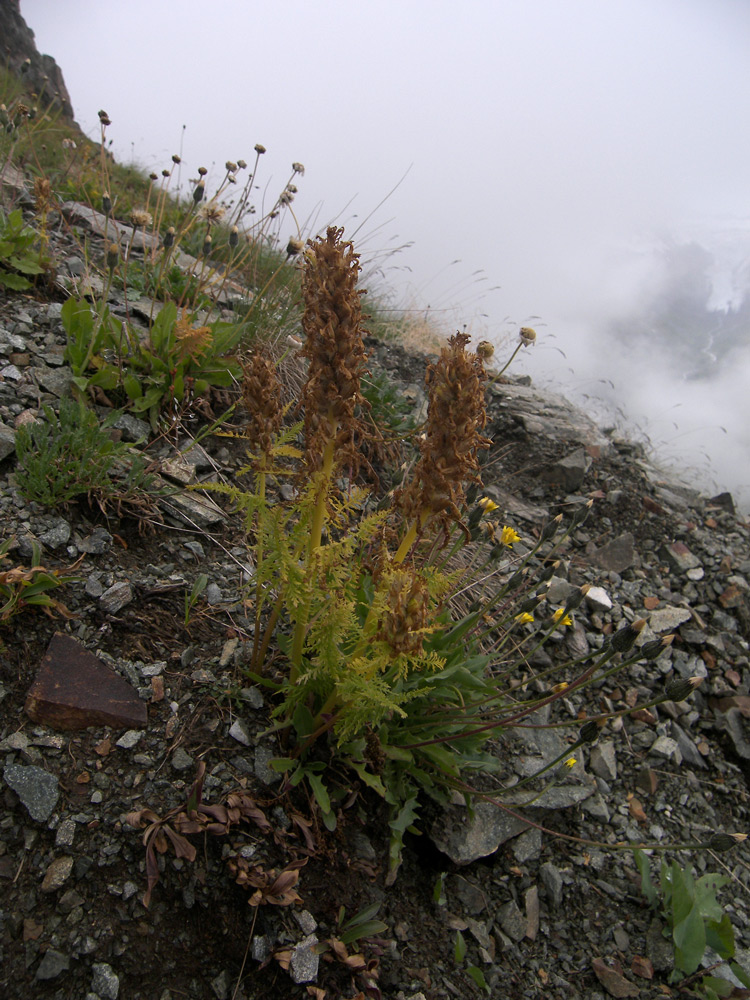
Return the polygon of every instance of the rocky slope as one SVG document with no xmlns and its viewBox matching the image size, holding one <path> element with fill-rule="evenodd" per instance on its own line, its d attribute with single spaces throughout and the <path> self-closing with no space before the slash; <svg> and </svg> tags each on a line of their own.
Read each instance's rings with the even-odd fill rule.
<svg viewBox="0 0 750 1000">
<path fill-rule="evenodd" d="M 252 565 L 238 519 L 208 496 L 198 507 L 177 489 L 153 516 L 152 533 L 141 533 L 137 521 L 80 505 L 52 512 L 24 499 L 15 484 L 14 430 L 70 391 L 60 314 L 63 296 L 91 278 L 86 262 L 104 250 L 88 215 L 72 208 L 50 220 L 59 294 L 0 294 L 0 512 L 3 538 L 14 538 L 10 564 L 28 564 L 37 541 L 46 566 L 79 564 L 62 598 L 75 617 L 68 621 L 27 613 L 4 624 L 0 636 L 0 796 L 0 935 L 3 996 L 123 998 L 371 996 L 433 1000 L 474 994 L 468 964 L 481 969 L 493 997 L 664 996 L 678 991 L 667 983 L 672 954 L 640 893 L 632 854 L 556 837 L 538 827 L 604 844 L 704 842 L 712 832 L 748 829 L 746 775 L 750 766 L 748 626 L 749 531 L 727 494 L 707 501 L 684 484 L 665 481 L 637 445 L 610 437 L 562 398 L 513 381 L 488 389 L 489 432 L 494 442 L 484 474 L 486 493 L 499 504 L 501 519 L 529 538 L 554 515 L 594 499 L 591 515 L 574 535 L 552 582 L 550 600 L 562 602 L 574 586 L 595 585 L 564 640 L 531 662 L 521 682 L 545 690 L 532 674 L 565 655 L 581 655 L 627 621 L 646 617 L 650 636 L 677 635 L 663 656 L 562 702 L 561 718 L 574 721 L 581 712 L 629 708 L 674 677 L 704 676 L 704 684 L 686 703 L 667 703 L 611 724 L 568 777 L 535 802 L 526 827 L 493 807 L 432 814 L 429 837 L 409 839 L 399 879 L 387 889 L 387 826 L 380 805 L 362 792 L 341 813 L 334 835 L 318 825 L 313 804 L 282 792 L 267 762 L 281 750 L 267 730 L 271 700 L 242 674 L 247 654 L 240 600 Z M 206 765 L 205 799 L 215 804 L 237 789 L 262 817 L 224 837 L 195 837 L 196 860 L 159 856 L 160 878 L 149 909 L 144 908 L 145 857 L 140 835 L 125 819 L 134 810 L 150 808 L 161 816 L 184 801 L 200 765 Z M 231 477 L 243 457 L 216 436 L 192 448 L 186 432 L 153 441 L 147 452 L 164 473 L 197 478 Z M 237 857 L 277 872 L 293 857 L 308 858 L 296 887 L 302 903 L 252 909 L 225 864 Z M 722 897 L 742 946 L 750 933 L 745 847 L 724 856 L 702 851 L 681 857 L 701 870 L 728 871 L 733 879 Z M 314 947 L 336 936 L 340 906 L 350 915 L 376 903 L 386 928 L 364 943 L 362 966 Z M 371 362 L 419 409 L 426 357 L 370 340 Z M 564 744 L 554 731 L 526 730 L 499 743 L 510 773 L 520 777 L 554 756 Z M 207 574 L 206 600 L 186 624 L 184 596 L 201 572 Z M 148 438 L 148 427 L 130 417 L 116 425 L 124 439 Z M 459 931 L 468 946 L 465 960 L 453 960 Z M 68 704 L 62 730 L 52 707 Z M 125 306 L 115 293 L 109 304 L 116 315 Z"/>
</svg>

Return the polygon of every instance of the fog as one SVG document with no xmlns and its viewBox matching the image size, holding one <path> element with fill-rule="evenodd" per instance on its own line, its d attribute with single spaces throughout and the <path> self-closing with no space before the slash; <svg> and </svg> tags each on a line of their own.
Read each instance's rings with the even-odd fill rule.
<svg viewBox="0 0 750 1000">
<path fill-rule="evenodd" d="M 40 51 L 52 54 L 62 69 L 80 125 L 97 138 L 99 108 L 108 111 L 115 156 L 160 171 L 177 151 L 184 157 L 183 183 L 204 163 L 217 184 L 226 159 L 252 159 L 256 141 L 267 146 L 259 182 L 272 199 L 287 180 L 292 160 L 306 164 L 294 208 L 309 234 L 335 220 L 354 233 L 364 255 L 382 266 L 399 305 L 506 345 L 522 323 L 536 327 L 539 342 L 514 368 L 579 400 L 602 421 L 647 437 L 658 460 L 675 464 L 710 493 L 729 487 L 746 508 L 750 502 L 750 57 L 750 7 L 745 0 L 463 0 L 372 0 L 368 3 L 231 0 L 212 6 L 192 0 L 20 0 Z"/>
</svg>

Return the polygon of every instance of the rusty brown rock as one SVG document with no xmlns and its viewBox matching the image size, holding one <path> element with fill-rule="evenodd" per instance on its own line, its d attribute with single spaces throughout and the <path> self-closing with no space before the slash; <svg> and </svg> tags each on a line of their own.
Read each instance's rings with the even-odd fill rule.
<svg viewBox="0 0 750 1000">
<path fill-rule="evenodd" d="M 72 637 L 57 632 L 51 640 L 26 699 L 25 712 L 36 722 L 58 729 L 68 730 L 107 725 L 118 728 L 144 728 L 147 723 L 147 709 L 132 686 Z"/>
</svg>

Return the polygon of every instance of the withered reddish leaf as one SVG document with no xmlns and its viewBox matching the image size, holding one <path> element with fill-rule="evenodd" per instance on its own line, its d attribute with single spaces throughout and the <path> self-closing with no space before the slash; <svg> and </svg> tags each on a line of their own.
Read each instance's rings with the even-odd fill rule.
<svg viewBox="0 0 750 1000">
<path fill-rule="evenodd" d="M 630 815 L 640 823 L 647 823 L 647 817 L 640 800 L 633 796 L 629 800 L 629 809 Z"/>
<path fill-rule="evenodd" d="M 308 820 L 304 819 L 301 815 L 292 813 L 290 817 L 294 825 L 296 825 L 301 831 L 307 847 L 311 852 L 315 850 L 315 843 L 312 834 L 312 825 Z"/>
<path fill-rule="evenodd" d="M 330 938 L 329 943 L 338 960 L 351 969 L 358 970 L 366 968 L 367 964 L 363 956 L 358 954 L 349 955 L 346 947 L 338 938 Z"/>
<path fill-rule="evenodd" d="M 653 966 L 650 960 L 647 958 L 636 954 L 633 958 L 631 965 L 631 970 L 634 974 L 646 979 L 651 980 L 654 974 Z"/>
<path fill-rule="evenodd" d="M 598 980 L 610 995 L 617 998 L 634 997 L 640 994 L 639 988 L 613 968 L 608 967 L 602 958 L 594 958 L 592 962 L 592 967 Z"/>
<path fill-rule="evenodd" d="M 167 825 L 163 829 L 174 847 L 177 858 L 185 858 L 191 862 L 195 859 L 196 853 L 196 848 L 187 839 Z"/>
</svg>

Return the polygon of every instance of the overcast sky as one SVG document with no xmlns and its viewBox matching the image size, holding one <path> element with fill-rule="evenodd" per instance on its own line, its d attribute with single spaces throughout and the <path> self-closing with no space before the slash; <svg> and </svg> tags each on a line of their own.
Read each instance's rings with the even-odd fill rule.
<svg viewBox="0 0 750 1000">
<path fill-rule="evenodd" d="M 589 374 L 597 323 L 636 293 L 643 276 L 628 251 L 636 239 L 673 232 L 695 219 L 750 216 L 750 4 L 745 0 L 323 0 L 225 0 L 220 4 L 183 0 L 21 0 L 21 9 L 41 51 L 53 55 L 63 71 L 79 123 L 95 138 L 100 107 L 113 119 L 108 133 L 117 155 L 160 170 L 181 147 L 189 177 L 200 164 L 216 164 L 216 180 L 226 159 L 252 159 L 256 141 L 269 148 L 259 180 L 275 195 L 288 178 L 292 160 L 306 164 L 295 209 L 300 218 L 314 218 L 317 228 L 336 217 L 351 231 L 404 178 L 364 231 L 384 225 L 362 248 L 365 253 L 406 243 L 414 244 L 392 260 L 394 284 L 412 283 L 414 304 L 441 309 L 457 305 L 456 319 L 493 338 L 533 317 L 547 338 L 523 363 L 527 371 L 557 363 L 559 348 L 582 379 Z"/>
</svg>

